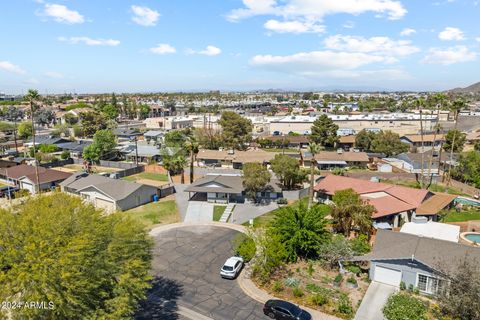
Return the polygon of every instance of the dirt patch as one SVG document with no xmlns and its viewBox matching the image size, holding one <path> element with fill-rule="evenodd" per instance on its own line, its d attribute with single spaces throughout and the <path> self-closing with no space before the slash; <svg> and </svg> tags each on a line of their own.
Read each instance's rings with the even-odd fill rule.
<svg viewBox="0 0 480 320">
<path fill-rule="evenodd" d="M 134 182 L 138 183 L 152 186 L 157 187 L 158 187 L 165 185 L 170 183 L 167 181 L 159 181 L 147 179 L 138 179 Z"/>
</svg>

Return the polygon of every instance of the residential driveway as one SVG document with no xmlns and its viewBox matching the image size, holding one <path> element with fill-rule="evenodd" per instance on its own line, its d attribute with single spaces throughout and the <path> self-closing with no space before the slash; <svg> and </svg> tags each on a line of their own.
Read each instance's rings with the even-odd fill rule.
<svg viewBox="0 0 480 320">
<path fill-rule="evenodd" d="M 278 208 L 278 206 L 274 201 L 269 204 L 258 204 L 248 203 L 236 204 L 230 220 L 231 223 L 242 224 L 248 221 Z"/>
<path fill-rule="evenodd" d="M 231 241 L 238 232 L 230 229 L 208 226 L 186 226 L 162 232 L 155 236 L 155 244 L 153 253 L 152 272 L 154 279 L 154 286 L 148 293 L 148 299 L 142 306 L 136 316 L 136 320 L 157 319 L 174 320 L 182 319 L 202 320 L 200 319 L 237 320 L 269 319 L 263 313 L 262 304 L 246 295 L 238 285 L 237 280 L 230 280 L 222 279 L 219 275 L 219 271 L 224 262 L 233 253 Z"/>
<path fill-rule="evenodd" d="M 396 287 L 373 281 L 372 281 L 369 286 L 360 306 L 355 316 L 355 320 L 383 320 L 384 318 L 382 310 L 389 297 L 399 289 Z"/>
<path fill-rule="evenodd" d="M 183 222 L 190 223 L 194 223 L 211 222 L 213 219 L 213 215 L 214 205 L 210 203 L 201 201 L 189 201 L 185 217 Z"/>
<path fill-rule="evenodd" d="M 184 192 L 185 188 L 189 185 L 175 184 L 174 183 L 175 193 L 175 198 L 177 206 L 178 209 L 181 217 L 181 220 L 184 221 L 186 214 L 188 206 L 189 200 L 188 196 L 189 198 L 188 192 Z"/>
</svg>

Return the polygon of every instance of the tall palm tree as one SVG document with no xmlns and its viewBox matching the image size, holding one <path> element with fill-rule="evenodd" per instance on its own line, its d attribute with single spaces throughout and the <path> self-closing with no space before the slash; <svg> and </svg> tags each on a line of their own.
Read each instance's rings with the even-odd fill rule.
<svg viewBox="0 0 480 320">
<path fill-rule="evenodd" d="M 421 174 L 419 182 L 420 184 L 420 188 L 423 189 L 424 181 L 424 136 L 423 123 L 423 119 L 422 114 L 423 116 L 423 110 L 425 106 L 425 100 L 422 98 L 418 98 L 415 103 L 419 111 L 420 119 L 420 125 L 421 145 Z"/>
<path fill-rule="evenodd" d="M 427 188 L 427 189 L 431 186 L 432 182 L 432 177 L 431 170 L 433 162 L 433 157 L 435 146 L 436 139 L 437 135 L 441 132 L 442 128 L 441 124 L 439 123 L 440 115 L 440 110 L 443 109 L 446 104 L 446 95 L 443 93 L 438 93 L 435 97 L 436 102 L 437 114 L 436 112 L 437 121 L 434 127 L 433 145 L 431 149 L 428 165 L 428 172 L 429 182 Z M 440 151 L 442 147 L 440 143 Z"/>
<path fill-rule="evenodd" d="M 174 158 L 176 159 L 174 160 L 176 169 L 180 172 L 181 176 L 181 184 L 184 184 L 185 182 L 184 168 L 185 168 L 188 162 L 186 158 L 182 155 L 180 155 Z"/>
<path fill-rule="evenodd" d="M 36 153 L 35 132 L 35 127 L 34 112 L 35 104 L 40 97 L 40 96 L 37 90 L 29 89 L 26 95 L 25 94 L 25 98 L 28 102 L 30 107 L 30 112 L 32 127 L 32 134 L 33 152 L 33 156 L 35 163 L 35 169 L 36 181 L 35 190 L 36 192 L 40 192 L 39 185 L 39 178 L 38 165 L 36 158 Z"/>
<path fill-rule="evenodd" d="M 458 119 L 459 114 L 462 109 L 465 108 L 466 104 L 465 99 L 464 101 L 461 97 L 453 102 L 451 109 L 453 111 L 454 115 L 454 128 L 451 146 L 449 161 L 449 165 L 447 181 L 447 188 L 450 184 L 451 178 L 452 162 L 454 150 L 455 148 L 456 138 Z"/>
<path fill-rule="evenodd" d="M 190 168 L 189 174 L 189 178 L 190 184 L 192 184 L 194 179 L 194 164 L 195 158 L 198 153 L 199 149 L 199 145 L 195 138 L 191 137 L 186 141 L 186 147 L 190 154 L 190 165 L 189 170 Z"/>
<path fill-rule="evenodd" d="M 308 206 L 309 210 L 312 207 L 313 203 L 314 192 L 315 176 L 315 167 L 317 163 L 316 158 L 315 158 L 317 153 L 321 150 L 321 146 L 313 142 L 309 144 L 308 150 L 311 155 L 312 155 L 310 169 L 311 169 L 310 176 L 310 184 L 309 197 Z"/>
</svg>

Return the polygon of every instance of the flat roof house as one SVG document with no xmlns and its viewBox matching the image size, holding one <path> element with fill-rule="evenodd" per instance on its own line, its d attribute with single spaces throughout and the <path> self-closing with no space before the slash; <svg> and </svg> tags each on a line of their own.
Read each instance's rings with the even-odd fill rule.
<svg viewBox="0 0 480 320">
<path fill-rule="evenodd" d="M 445 274 L 455 271 L 460 263 L 465 260 L 480 262 L 480 248 L 465 245 L 448 241 L 419 236 L 406 233 L 383 230 L 378 230 L 372 251 L 364 256 L 354 257 L 352 261 L 370 261 L 369 275 L 371 280 L 394 286 L 400 286 L 401 281 L 405 283 L 406 287 L 412 286 L 417 288 L 423 294 L 435 294 L 442 289 Z"/>
<path fill-rule="evenodd" d="M 98 208 L 104 209 L 108 214 L 119 210 L 122 211 L 128 210 L 153 201 L 153 196 L 157 194 L 157 188 L 152 186 L 121 180 L 109 178 L 99 175 L 90 175 L 86 173 L 76 173 L 64 181 L 60 184 L 62 192 L 78 195 Z"/>
</svg>

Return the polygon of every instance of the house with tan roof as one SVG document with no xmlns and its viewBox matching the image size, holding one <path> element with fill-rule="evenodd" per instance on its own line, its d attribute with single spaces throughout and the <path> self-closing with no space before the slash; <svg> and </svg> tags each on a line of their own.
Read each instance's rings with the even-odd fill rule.
<svg viewBox="0 0 480 320">
<path fill-rule="evenodd" d="M 362 197 L 365 201 L 374 206 L 376 210 L 372 216 L 374 223 L 374 227 L 378 229 L 391 229 L 401 227 L 403 223 L 413 221 L 413 219 L 421 216 L 428 221 L 435 221 L 439 212 L 452 204 L 456 196 L 440 193 L 433 193 L 427 190 L 410 188 L 406 187 L 364 180 L 341 176 L 329 175 L 323 178 L 314 188 L 318 201 L 323 202 L 330 202 L 335 192 L 347 189 L 352 189 Z"/>
<path fill-rule="evenodd" d="M 366 168 L 370 160 L 368 155 L 364 152 L 342 151 L 344 150 L 340 149 L 336 151 L 322 151 L 315 155 L 315 159 L 320 170 L 331 170 L 337 168 L 349 168 L 353 167 L 362 168 Z M 312 158 L 312 154 L 307 150 L 301 150 L 301 164 L 305 167 L 310 167 Z"/>
<path fill-rule="evenodd" d="M 433 147 L 431 146 L 437 147 L 442 143 L 445 141 L 445 135 L 443 134 L 424 134 L 423 137 L 423 146 L 426 147 Z M 405 143 L 409 144 L 415 147 L 421 147 L 422 145 L 422 135 L 418 134 L 408 134 L 410 135 L 405 135 L 401 137 L 400 138 L 401 141 Z"/>
<path fill-rule="evenodd" d="M 210 150 L 204 149 L 200 150 L 196 157 L 199 166 L 228 167 L 228 168 L 241 169 L 245 163 L 256 163 L 269 164 L 275 157 L 276 153 L 272 152 L 268 152 L 260 149 L 252 148 L 245 151 L 233 150 Z"/>
</svg>

